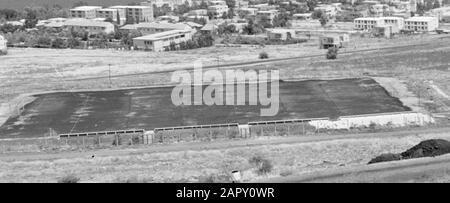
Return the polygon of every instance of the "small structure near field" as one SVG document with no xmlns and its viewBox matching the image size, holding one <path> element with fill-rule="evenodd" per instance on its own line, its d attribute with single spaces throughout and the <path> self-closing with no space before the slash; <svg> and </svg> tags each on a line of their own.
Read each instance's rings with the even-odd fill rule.
<svg viewBox="0 0 450 203">
<path fill-rule="evenodd" d="M 7 53 L 7 42 L 6 38 L 4 38 L 1 34 L 0 36 L 0 55 L 3 55 Z"/>
<path fill-rule="evenodd" d="M 372 29 L 372 34 L 376 37 L 378 37 L 391 38 L 396 31 L 395 32 L 395 27 L 391 25 L 383 25 L 385 26 L 380 26 L 374 27 L 373 31 Z"/>
<path fill-rule="evenodd" d="M 339 35 L 333 35 L 321 36 L 319 37 L 320 49 L 327 49 L 331 47 L 334 47 L 341 48 L 346 46 L 350 40 L 349 35 L 347 34 L 341 34 Z"/>
<path fill-rule="evenodd" d="M 267 34 L 267 38 L 270 40 L 283 40 L 283 41 L 291 39 L 295 36 L 295 30 L 283 29 L 270 29 L 272 30 L 268 30 Z"/>
</svg>

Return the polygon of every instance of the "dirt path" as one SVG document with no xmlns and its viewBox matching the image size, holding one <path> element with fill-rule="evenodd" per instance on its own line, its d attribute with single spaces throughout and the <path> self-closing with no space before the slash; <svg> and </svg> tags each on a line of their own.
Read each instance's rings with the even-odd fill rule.
<svg viewBox="0 0 450 203">
<path fill-rule="evenodd" d="M 190 151 L 196 151 L 237 148 L 267 145 L 275 145 L 301 143 L 309 143 L 334 140 L 361 139 L 391 137 L 395 137 L 399 138 L 409 136 L 412 134 L 423 137 L 427 134 L 436 133 L 444 133 L 450 131 L 450 127 L 445 127 L 443 128 L 419 129 L 404 130 L 392 132 L 368 133 L 357 134 L 335 135 L 303 136 L 275 137 L 252 139 L 238 140 L 216 141 L 207 143 L 203 142 L 195 142 L 171 144 L 162 144 L 147 146 L 140 146 L 135 148 L 109 149 L 104 149 L 85 151 L 50 153 L 18 153 L 0 154 L 0 161 L 21 161 L 42 160 L 80 158 L 86 158 L 94 155 L 98 157 L 101 156 L 121 156 L 138 154 L 171 152 Z"/>
<path fill-rule="evenodd" d="M 291 177 L 276 178 L 265 180 L 260 180 L 257 182 L 308 183 L 324 182 L 328 183 L 333 182 L 368 182 L 372 183 L 381 182 L 388 182 L 392 183 L 396 182 L 400 183 L 409 182 L 450 182 L 450 155 L 443 155 L 438 157 L 431 157 L 382 163 L 364 166 L 352 167 L 336 170 L 330 170 Z"/>
</svg>

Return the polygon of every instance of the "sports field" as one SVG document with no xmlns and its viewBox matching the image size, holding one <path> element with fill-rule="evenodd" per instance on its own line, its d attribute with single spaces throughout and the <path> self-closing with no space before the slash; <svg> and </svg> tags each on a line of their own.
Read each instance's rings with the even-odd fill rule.
<svg viewBox="0 0 450 203">
<path fill-rule="evenodd" d="M 86 92 L 67 92 L 35 95 L 36 99 L 27 105 L 21 115 L 9 118 L 4 125 L 0 127 L 0 136 L 5 137 L 35 137 L 47 135 L 50 128 L 57 133 L 68 133 L 141 128 L 148 130 L 160 127 L 231 123 L 245 123 L 253 121 L 258 121 L 326 117 L 335 118 L 339 116 L 403 111 L 410 110 L 396 98 L 390 96 L 383 87 L 370 78 L 360 79 L 318 80 L 280 82 L 280 100 L 278 115 L 267 117 L 260 116 L 260 109 L 269 106 L 254 105 L 243 105 L 237 106 L 225 105 L 221 106 L 195 105 L 186 105 L 176 106 L 172 103 L 171 96 L 173 87 L 165 87 L 108 91 Z"/>
</svg>

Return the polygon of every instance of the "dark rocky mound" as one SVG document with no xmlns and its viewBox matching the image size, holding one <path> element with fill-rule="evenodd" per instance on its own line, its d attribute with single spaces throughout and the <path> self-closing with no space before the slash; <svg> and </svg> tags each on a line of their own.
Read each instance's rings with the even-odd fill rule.
<svg viewBox="0 0 450 203">
<path fill-rule="evenodd" d="M 431 139 L 433 140 L 428 140 L 420 142 L 419 144 L 404 152 L 400 155 L 405 159 L 415 158 L 426 157 L 432 157 L 450 153 L 450 142 L 446 140 L 440 139 Z"/>
<path fill-rule="evenodd" d="M 392 161 L 401 160 L 402 158 L 400 154 L 395 154 L 390 153 L 386 154 L 383 154 L 374 158 L 371 160 L 370 160 L 368 164 L 378 163 L 381 162 L 385 162 Z"/>
<path fill-rule="evenodd" d="M 368 164 L 383 162 L 394 161 L 404 159 L 408 159 L 424 157 L 432 157 L 450 153 L 450 142 L 446 140 L 440 139 L 433 139 L 427 140 L 421 142 L 417 145 L 399 154 L 383 154 L 370 160 Z"/>
</svg>

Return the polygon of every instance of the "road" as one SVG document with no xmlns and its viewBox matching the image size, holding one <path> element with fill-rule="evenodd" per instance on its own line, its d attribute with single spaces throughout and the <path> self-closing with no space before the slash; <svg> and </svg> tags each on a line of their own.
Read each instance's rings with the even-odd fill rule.
<svg viewBox="0 0 450 203">
<path fill-rule="evenodd" d="M 256 182 L 273 183 L 341 183 L 345 182 L 360 183 L 394 183 L 417 182 L 450 182 L 450 154 L 437 157 L 430 157 L 415 159 L 381 163 L 369 165 L 334 170 L 330 170 L 295 176 L 269 179 L 265 180 L 259 180 Z"/>
</svg>

